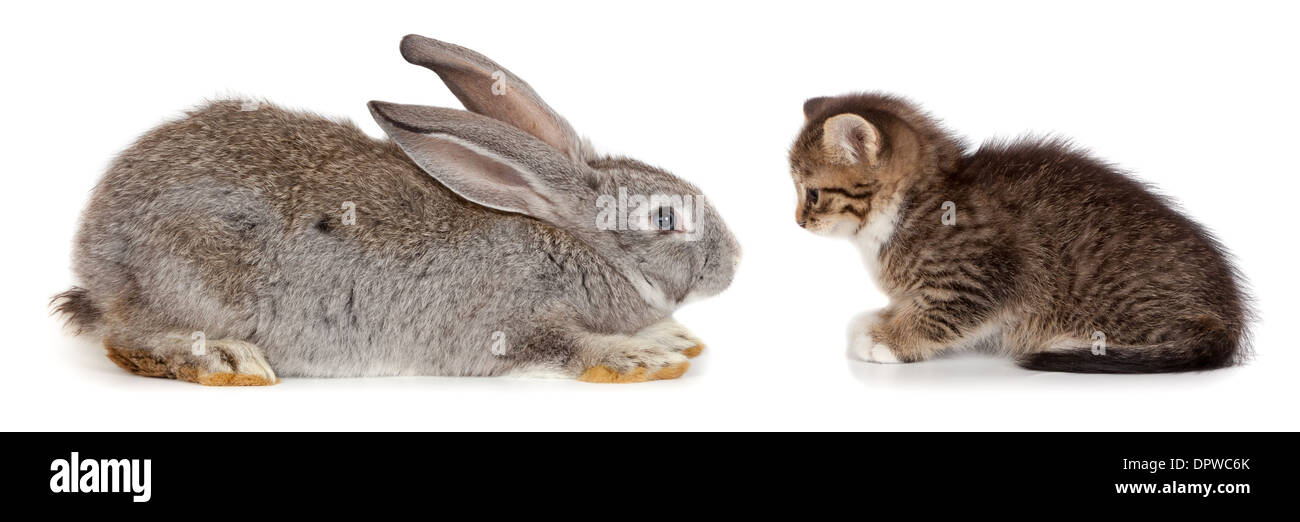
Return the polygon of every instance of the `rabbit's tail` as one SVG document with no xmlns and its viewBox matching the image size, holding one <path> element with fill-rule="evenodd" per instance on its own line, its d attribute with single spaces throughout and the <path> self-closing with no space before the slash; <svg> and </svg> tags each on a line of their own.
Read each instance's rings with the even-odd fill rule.
<svg viewBox="0 0 1300 522">
<path fill-rule="evenodd" d="M 63 315 L 68 326 L 74 329 L 77 334 L 94 331 L 98 325 L 102 316 L 101 310 L 94 305 L 90 298 L 89 293 L 86 289 L 74 286 L 70 289 L 56 295 L 51 299 L 50 304 L 53 308 L 53 313 Z"/>
</svg>

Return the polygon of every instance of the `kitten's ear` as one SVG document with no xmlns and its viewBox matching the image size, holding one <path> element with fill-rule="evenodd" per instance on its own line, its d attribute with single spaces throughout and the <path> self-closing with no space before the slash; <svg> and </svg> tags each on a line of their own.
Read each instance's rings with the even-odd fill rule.
<svg viewBox="0 0 1300 522">
<path fill-rule="evenodd" d="M 807 100 L 803 106 L 803 111 L 806 120 L 811 120 L 814 116 L 826 103 L 833 98 L 827 97 L 816 97 Z"/>
<path fill-rule="evenodd" d="M 822 148 L 832 162 L 844 165 L 864 164 L 872 167 L 877 163 L 881 142 L 881 136 L 877 128 L 861 116 L 846 113 L 835 116 L 827 120 L 823 125 Z"/>
</svg>

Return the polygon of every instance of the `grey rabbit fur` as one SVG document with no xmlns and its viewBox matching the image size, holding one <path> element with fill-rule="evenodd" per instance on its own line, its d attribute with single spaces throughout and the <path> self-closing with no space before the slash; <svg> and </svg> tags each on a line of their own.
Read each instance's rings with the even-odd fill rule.
<svg viewBox="0 0 1300 522">
<path fill-rule="evenodd" d="M 473 50 L 411 34 L 402 40 L 401 53 L 408 61 L 434 70 L 469 111 L 370 102 L 372 115 L 392 140 L 372 139 L 352 124 L 245 100 L 216 101 L 150 131 L 117 157 L 92 194 L 75 241 L 74 266 L 81 285 L 55 297 L 57 307 L 79 331 L 101 336 L 113 362 L 134 373 L 215 385 L 273 384 L 282 376 L 342 377 L 401 375 L 491 376 L 516 375 L 574 378 L 597 382 L 631 382 L 678 377 L 703 345 L 670 316 L 683 301 L 718 294 L 730 284 L 739 259 L 739 244 L 696 187 L 662 170 L 628 158 L 600 156 L 522 80 Z M 693 196 L 693 205 L 641 206 L 609 228 L 609 202 L 620 194 Z"/>
</svg>

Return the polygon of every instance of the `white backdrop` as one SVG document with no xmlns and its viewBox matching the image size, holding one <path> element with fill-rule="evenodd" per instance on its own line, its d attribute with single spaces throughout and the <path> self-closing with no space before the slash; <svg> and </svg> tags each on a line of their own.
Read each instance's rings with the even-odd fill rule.
<svg viewBox="0 0 1300 522">
<path fill-rule="evenodd" d="M 1222 7 L 1185 2 L 974 3 L 874 2 L 644 2 L 635 7 L 611 2 L 365 2 L 88 3 L 71 6 L 25 3 L 8 6 L 2 24 L 6 220 L 3 367 L 0 430 L 477 429 L 1300 430 L 1293 408 L 1297 393 L 1295 218 L 1297 94 L 1295 4 L 1238 2 Z M 497 379 L 403 378 L 335 380 L 289 379 L 271 388 L 220 389 L 128 375 L 110 363 L 94 340 L 70 337 L 46 311 L 47 298 L 74 283 L 68 266 L 71 240 L 87 194 L 112 156 L 145 130 L 206 98 L 234 93 L 261 96 L 283 105 L 351 118 L 374 136 L 380 133 L 364 107 L 368 100 L 460 107 L 432 73 L 401 60 L 396 43 L 406 33 L 419 33 L 476 49 L 518 73 L 599 147 L 661 165 L 697 183 L 728 220 L 746 249 L 737 278 L 727 293 L 683 309 L 677 317 L 711 344 L 681 380 L 622 386 Z M 845 357 L 844 324 L 858 311 L 883 305 L 850 244 L 812 236 L 796 226 L 785 152 L 801 123 L 804 98 L 856 90 L 887 90 L 914 98 L 974 142 L 1030 132 L 1066 135 L 1169 193 L 1234 251 L 1257 296 L 1256 358 L 1249 366 L 1191 375 L 1103 376 L 1034 373 L 989 356 L 969 354 L 914 365 L 872 366 Z"/>
</svg>

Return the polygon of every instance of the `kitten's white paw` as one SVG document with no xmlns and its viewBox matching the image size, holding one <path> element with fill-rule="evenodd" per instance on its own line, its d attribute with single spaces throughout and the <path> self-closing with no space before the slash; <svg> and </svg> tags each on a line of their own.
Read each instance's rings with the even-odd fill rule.
<svg viewBox="0 0 1300 522">
<path fill-rule="evenodd" d="M 893 351 L 886 345 L 877 343 L 871 345 L 871 352 L 867 354 L 865 361 L 883 365 L 896 365 L 901 363 L 898 357 L 894 357 Z"/>
<path fill-rule="evenodd" d="M 901 363 L 890 348 L 881 343 L 875 342 L 870 335 L 864 332 L 860 334 L 852 341 L 851 348 L 852 354 L 858 359 L 869 362 L 887 364 L 892 364 Z"/>
<path fill-rule="evenodd" d="M 849 340 L 850 350 L 853 356 L 863 361 L 886 364 L 893 364 L 901 362 L 889 347 L 874 340 L 870 333 L 870 328 L 878 319 L 878 311 L 869 311 L 858 315 L 850 322 L 849 331 Z"/>
</svg>

